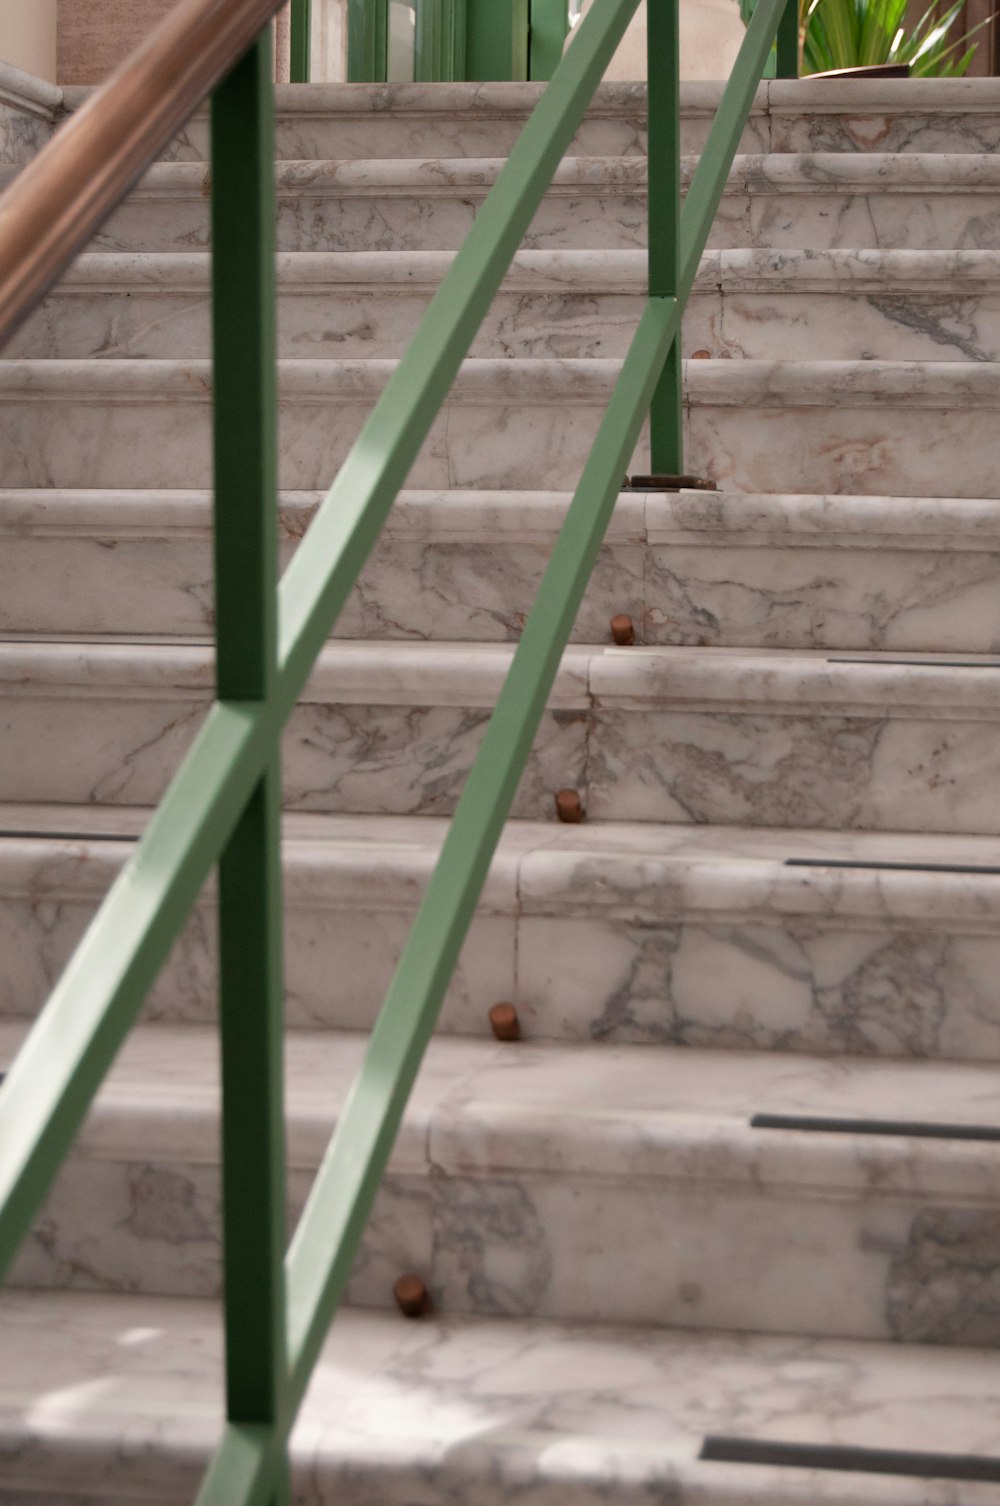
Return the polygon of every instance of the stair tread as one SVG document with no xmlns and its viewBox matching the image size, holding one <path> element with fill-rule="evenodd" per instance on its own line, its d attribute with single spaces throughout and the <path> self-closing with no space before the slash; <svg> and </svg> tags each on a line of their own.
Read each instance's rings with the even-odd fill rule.
<svg viewBox="0 0 1000 1506">
<path fill-rule="evenodd" d="M 760 712 L 822 716 L 871 715 L 992 721 L 1000 716 L 1000 655 L 982 654 L 739 648 L 570 644 L 564 652 L 548 704 L 557 710 L 616 706 L 637 711 L 718 707 L 748 715 Z M 493 707 L 516 650 L 512 643 L 342 639 L 329 642 L 321 651 L 300 701 L 368 705 Z M 214 646 L 208 641 L 135 642 L 105 639 L 62 641 L 0 639 L 0 692 L 45 696 L 57 690 L 79 696 L 119 697 L 140 691 L 145 699 L 205 699 L 214 689 Z"/>
<path fill-rule="evenodd" d="M 335 114 L 421 113 L 453 115 L 465 111 L 485 116 L 510 109 L 519 114 L 533 109 L 544 89 L 543 83 L 511 81 L 433 83 L 323 83 L 276 85 L 275 106 L 278 116 L 327 112 Z M 806 77 L 798 80 L 769 80 L 759 84 L 751 107 L 754 114 L 767 110 L 800 114 L 815 110 L 843 113 L 868 112 L 913 114 L 927 111 L 936 114 L 952 108 L 963 113 L 996 113 L 997 103 L 995 88 L 987 78 L 823 79 Z M 617 110 L 645 112 L 646 88 L 645 82 L 604 81 L 597 87 L 588 113 Z M 718 81 L 682 80 L 680 87 L 681 112 L 716 112 L 725 84 Z M 62 88 L 65 109 L 78 109 L 94 91 L 92 86 L 71 85 Z"/>
<path fill-rule="evenodd" d="M 390 1162 L 402 1174 L 484 1178 L 511 1175 L 622 1178 L 766 1189 L 796 1187 L 837 1191 L 977 1202 L 1000 1192 L 1000 1144 L 945 1134 L 953 1127 L 1000 1133 L 1000 1092 L 994 1063 L 815 1057 L 802 1054 L 642 1045 L 519 1043 L 440 1036 L 431 1041 Z M 218 1159 L 218 1042 L 212 1027 L 157 1024 L 133 1028 L 77 1141 L 80 1154 L 89 1158 L 214 1165 Z M 289 1166 L 317 1166 L 369 1042 L 366 1032 L 294 1030 L 286 1033 L 286 1124 Z M 753 1127 L 756 1113 L 849 1121 L 842 1130 Z M 26 1031 L 26 1022 L 1 1021 L 0 1060 L 11 1062 Z M 941 1134 L 867 1133 L 855 1121 L 936 1126 Z"/>
<path fill-rule="evenodd" d="M 937 929 L 956 924 L 993 935 L 1000 912 L 1000 838 L 986 835 L 856 832 L 614 821 L 563 827 L 545 821 L 513 820 L 506 824 L 480 906 L 490 913 L 565 914 L 611 911 L 638 917 L 750 914 L 850 917 L 854 924 Z M 344 815 L 287 812 L 284 817 L 286 895 L 288 902 L 413 908 L 428 880 L 450 822 L 445 817 Z M 127 843 L 142 833 L 152 812 L 135 807 L 0 804 L 0 893 L 28 892 L 37 898 L 103 893 L 128 855 Z"/>
<path fill-rule="evenodd" d="M 685 398 L 689 405 L 807 408 L 819 406 L 866 409 L 881 404 L 894 409 L 953 407 L 963 410 L 994 407 L 1000 399 L 1000 361 L 906 360 L 767 360 L 722 358 L 684 361 Z M 169 401 L 210 403 L 210 360 L 174 358 L 13 358 L 0 361 L 0 395 L 12 403 L 68 396 L 90 403 L 112 398 L 124 404 Z M 616 357 L 474 357 L 464 360 L 447 399 L 447 405 L 577 401 L 605 406 L 623 366 Z M 281 395 L 287 402 L 338 399 L 374 402 L 400 364 L 395 358 L 289 358 L 277 362 Z"/>
<path fill-rule="evenodd" d="M 812 291 L 862 292 L 890 284 L 894 290 L 919 289 L 943 297 L 956 285 L 977 292 L 994 288 L 1000 279 L 1000 250 L 824 249 L 775 251 L 762 247 L 704 252 L 694 291 L 720 286 L 732 290 L 790 284 Z M 403 250 L 378 252 L 326 251 L 280 252 L 276 260 L 280 288 L 377 287 L 412 289 L 437 286 L 455 258 L 451 251 Z M 646 291 L 649 261 L 645 250 L 565 250 L 523 250 L 516 253 L 503 286 L 520 290 L 557 291 L 564 293 Z M 56 298 L 83 289 L 117 293 L 126 288 L 207 293 L 211 281 L 209 252 L 93 252 L 81 254 L 47 296 Z"/>
<path fill-rule="evenodd" d="M 349 1308 L 340 1312 L 321 1356 L 293 1442 L 293 1457 L 309 1501 L 366 1506 L 375 1498 L 445 1506 L 457 1499 L 497 1506 L 530 1489 L 533 1499 L 641 1506 L 652 1499 L 711 1499 L 722 1506 L 765 1499 L 802 1506 L 946 1506 L 959 1498 L 954 1484 L 832 1471 L 722 1465 L 697 1460 L 705 1435 L 989 1456 L 1000 1454 L 1000 1384 L 989 1352 L 937 1347 L 918 1356 L 912 1347 L 876 1342 L 436 1316 L 408 1324 L 393 1314 Z M 6 1357 L 1 1405 L 7 1433 L 23 1446 L 8 1453 L 4 1483 L 15 1489 L 64 1489 L 86 1500 L 88 1478 L 95 1493 L 153 1490 L 158 1501 L 189 1501 L 221 1425 L 221 1323 L 210 1301 L 11 1291 L 0 1309 L 0 1344 Z M 996 1506 L 1000 1487 L 967 1483 L 957 1488 L 968 1506 Z"/>
<path fill-rule="evenodd" d="M 726 192 L 756 194 L 835 191 L 882 192 L 994 193 L 1000 183 L 1000 161 L 990 152 L 904 152 L 796 151 L 737 154 L 727 179 Z M 278 198 L 366 196 L 374 192 L 442 198 L 456 193 L 487 194 L 507 160 L 502 156 L 424 158 L 366 158 L 281 160 L 276 163 L 276 186 Z M 627 156 L 565 156 L 552 177 L 548 195 L 644 191 L 648 164 L 644 155 Z M 210 176 L 207 162 L 195 160 L 156 162 L 131 192 L 129 203 L 159 197 L 203 197 Z M 682 157 L 682 179 L 689 183 L 699 159 L 691 154 Z M 16 176 L 16 167 L 0 166 L 0 184 Z"/>
<path fill-rule="evenodd" d="M 682 490 L 676 493 L 621 493 L 606 534 L 608 541 L 709 543 L 719 535 L 738 537 L 745 546 L 834 547 L 848 540 L 873 547 L 890 538 L 894 548 L 973 549 L 995 550 L 1000 542 L 1000 498 L 980 498 L 718 491 Z M 44 534 L 93 538 L 207 536 L 212 527 L 212 493 L 198 490 L 49 488 L 0 488 L 0 532 L 20 538 Z M 468 541 L 552 537 L 563 523 L 572 492 L 475 489 L 402 490 L 385 524 L 386 537 Z M 278 497 L 287 535 L 299 538 L 325 495 L 322 491 L 284 491 Z"/>
</svg>

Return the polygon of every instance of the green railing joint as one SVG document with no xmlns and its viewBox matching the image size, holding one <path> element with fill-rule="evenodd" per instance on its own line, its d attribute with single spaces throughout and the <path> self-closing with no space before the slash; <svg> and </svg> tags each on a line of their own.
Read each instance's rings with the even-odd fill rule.
<svg viewBox="0 0 1000 1506">
<path fill-rule="evenodd" d="M 218 696 L 148 829 L 102 906 L 0 1090 L 0 1272 L 8 1266 L 214 863 L 219 862 L 227 1399 L 227 1426 L 198 1496 L 199 1506 L 283 1506 L 289 1497 L 288 1437 L 339 1299 L 614 507 L 621 482 L 649 412 L 654 468 L 682 469 L 680 323 L 753 98 L 776 36 L 789 37 L 789 0 L 760 0 L 681 212 L 677 4 L 659 6 L 649 21 L 650 294 L 357 1077 L 288 1253 L 284 1258 L 280 812 L 280 738 L 296 702 L 639 0 L 597 0 L 523 132 L 419 329 L 276 589 L 276 446 L 273 131 L 269 31 L 217 92 L 213 107 L 215 289 Z M 385 34 L 375 23 L 351 40 L 385 76 Z M 427 44 L 439 57 L 458 57 L 456 33 L 432 35 Z M 371 22 L 385 7 L 351 0 L 352 12 Z"/>
</svg>

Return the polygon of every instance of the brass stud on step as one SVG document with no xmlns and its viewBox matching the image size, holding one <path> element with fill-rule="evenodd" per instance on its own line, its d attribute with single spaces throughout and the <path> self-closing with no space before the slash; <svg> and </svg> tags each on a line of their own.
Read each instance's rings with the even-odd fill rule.
<svg viewBox="0 0 1000 1506">
<path fill-rule="evenodd" d="M 582 822 L 584 815 L 582 800 L 577 790 L 568 788 L 559 791 L 555 797 L 556 813 L 559 820 L 565 823 L 574 824 Z"/>
<path fill-rule="evenodd" d="M 409 1273 L 399 1277 L 394 1286 L 394 1295 L 400 1310 L 404 1316 L 413 1319 L 425 1316 L 431 1310 L 431 1300 L 423 1280 L 415 1274 Z"/>
<path fill-rule="evenodd" d="M 711 359 L 711 352 L 706 349 L 700 349 L 693 352 L 691 359 Z"/>
<path fill-rule="evenodd" d="M 633 620 L 628 614 L 618 614 L 611 619 L 610 624 L 611 635 L 615 644 L 619 646 L 633 646 L 636 641 L 636 633 Z"/>
<path fill-rule="evenodd" d="M 521 1037 L 520 1022 L 516 1007 L 510 1003 L 502 1002 L 494 1005 L 489 1012 L 489 1019 L 493 1033 L 497 1040 L 506 1042 L 519 1041 Z"/>
</svg>

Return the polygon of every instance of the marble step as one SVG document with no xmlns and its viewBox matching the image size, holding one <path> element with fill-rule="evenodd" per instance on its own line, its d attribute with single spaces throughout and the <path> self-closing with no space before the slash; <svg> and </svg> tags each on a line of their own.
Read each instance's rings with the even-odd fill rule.
<svg viewBox="0 0 1000 1506">
<path fill-rule="evenodd" d="M 991 837 L 857 833 L 607 822 L 570 826 L 508 822 L 441 1017 L 442 1031 L 487 1040 L 493 1002 L 515 1001 L 526 1040 L 751 1049 L 878 1057 L 1000 1060 L 1000 939 L 1000 843 Z M 286 1012 L 291 1027 L 370 1030 L 438 855 L 447 824 L 442 818 L 334 817 L 292 813 L 285 816 Z M 11 1020 L 35 1015 L 151 814 L 133 807 L 0 806 L 0 928 L 5 964 L 0 984 L 0 1015 Z M 211 1024 L 215 1018 L 215 889 L 210 885 L 148 1001 L 146 1019 L 175 1024 Z"/>
<path fill-rule="evenodd" d="M 276 92 L 277 152 L 281 159 L 377 157 L 442 157 L 507 155 L 544 88 L 538 83 L 457 83 L 432 85 L 343 85 L 279 86 Z M 743 140 L 743 151 L 850 151 L 995 152 L 1000 144 L 1000 113 L 994 88 L 987 79 L 934 79 L 896 80 L 807 80 L 765 82 L 759 86 Z M 643 84 L 607 83 L 600 86 L 570 152 L 585 155 L 633 155 L 645 151 L 646 90 Z M 721 83 L 686 81 L 681 83 L 682 151 L 701 151 L 723 92 Z M 170 160 L 204 160 L 208 153 L 207 116 L 201 111 L 168 149 Z M 71 86 L 63 90 L 67 109 L 76 109 L 90 91 Z"/>
<path fill-rule="evenodd" d="M 1000 1266 L 1000 1146 L 982 1135 L 997 1134 L 1000 1094 L 994 1064 L 867 1061 L 648 1046 L 499 1044 L 438 1038 L 431 1042 L 348 1286 L 347 1300 L 367 1306 L 390 1306 L 394 1278 L 407 1269 L 423 1275 L 438 1311 L 468 1313 L 992 1346 L 1000 1329 L 1000 1301 L 983 1276 Z M 130 1035 L 11 1273 L 14 1285 L 212 1297 L 219 1285 L 217 1048 L 214 1029 L 139 1026 Z M 286 1037 L 286 1112 L 290 1207 L 301 1206 L 362 1057 L 366 1035 L 294 1031 Z M 837 1128 L 753 1125 L 757 1115 L 836 1122 Z M 2 1024 L 0 1056 L 10 1061 L 23 1032 L 21 1024 Z M 913 1121 L 925 1127 L 919 1135 L 899 1132 Z"/>
<path fill-rule="evenodd" d="M 995 834 L 1000 824 L 992 789 L 1000 771 L 1000 660 L 983 656 L 894 656 L 780 650 L 569 646 L 514 805 L 514 816 L 554 819 L 554 792 L 577 788 L 590 819 Z M 290 809 L 346 814 L 443 815 L 452 813 L 513 654 L 511 645 L 339 642 L 325 648 L 285 735 L 285 802 Z M 0 801 L 151 805 L 158 800 L 202 719 L 213 689 L 213 652 L 210 645 L 92 643 L 0 642 L 0 701 L 8 758 L 0 774 Z"/>
<path fill-rule="evenodd" d="M 573 635 L 573 642 L 598 643 L 607 639 L 612 616 L 631 614 L 641 644 L 1000 653 L 1000 500 L 983 499 L 690 492 L 671 494 L 621 493 Z M 212 632 L 211 496 L 206 492 L 35 490 L 0 491 L 0 635 L 200 637 Z M 516 641 L 571 501 L 566 492 L 408 491 L 401 493 L 378 545 L 334 631 L 339 638 Z M 321 493 L 283 493 L 280 510 L 282 560 L 286 562 L 309 525 Z"/>
<path fill-rule="evenodd" d="M 758 359 L 809 359 L 821 348 L 824 359 L 1000 359 L 1000 253 L 993 251 L 733 251 L 706 253 L 685 317 L 684 352 Z M 211 354 L 209 259 L 206 253 L 105 253 L 82 256 L 5 349 L 6 358 L 204 358 Z M 282 356 L 319 359 L 329 356 L 383 358 L 400 357 L 452 260 L 449 252 L 384 252 L 375 258 L 356 252 L 283 253 L 279 261 L 279 345 Z M 635 328 L 648 288 L 645 252 L 521 251 L 470 352 L 481 357 L 623 357 Z"/>
<path fill-rule="evenodd" d="M 996 249 L 999 220 L 1000 161 L 994 154 L 809 152 L 737 156 L 709 242 L 710 250 L 754 246 L 776 249 L 891 248 L 919 250 Z M 277 169 L 279 247 L 288 251 L 361 251 L 458 249 L 503 165 L 503 158 L 467 158 L 418 160 L 320 160 L 281 162 Z M 646 163 L 644 157 L 568 157 L 560 165 L 523 243 L 525 250 L 641 248 L 646 238 Z M 208 244 L 208 168 L 203 162 L 157 163 L 93 240 L 94 250 L 159 252 L 203 250 Z M 684 158 L 685 179 L 690 177 L 696 158 Z M 16 169 L 0 168 L 0 188 Z"/>
<path fill-rule="evenodd" d="M 684 372 L 687 469 L 738 491 L 986 497 L 995 491 L 995 414 L 1000 403 L 1000 362 L 760 361 L 688 360 Z M 207 486 L 210 473 L 210 363 L 202 361 L 9 361 L 0 361 L 0 488 L 187 488 Z M 408 479 L 415 488 L 562 489 L 575 485 L 617 379 L 621 364 L 612 360 L 471 360 L 464 365 Z M 345 360 L 281 362 L 281 485 L 292 490 L 328 486 L 393 370 L 394 362 Z M 648 469 L 648 446 L 642 437 L 633 458 L 634 470 Z"/>
<path fill-rule="evenodd" d="M 419 1500 L 422 1506 L 506 1506 L 518 1494 L 549 1506 L 643 1506 L 667 1499 L 682 1506 L 919 1506 L 997 1506 L 998 1485 L 828 1469 L 710 1462 L 700 1458 L 706 1436 L 994 1458 L 1000 1451 L 996 1366 L 988 1354 L 972 1349 L 745 1334 L 433 1315 L 417 1323 L 374 1311 L 347 1308 L 339 1314 L 321 1357 L 292 1444 L 295 1496 L 310 1506 L 355 1506 Z M 193 1500 L 222 1422 L 221 1319 L 212 1302 L 66 1293 L 9 1292 L 0 1311 L 0 1349 L 9 1359 L 0 1428 L 7 1490 L 0 1486 L 1 1506 L 25 1506 L 36 1492 L 58 1493 L 63 1506 L 92 1506 L 113 1499 L 186 1506 Z"/>
</svg>

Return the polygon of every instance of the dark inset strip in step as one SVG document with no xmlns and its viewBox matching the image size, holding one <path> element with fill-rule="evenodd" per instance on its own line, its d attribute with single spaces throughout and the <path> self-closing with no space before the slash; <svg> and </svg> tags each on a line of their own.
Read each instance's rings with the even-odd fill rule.
<svg viewBox="0 0 1000 1506">
<path fill-rule="evenodd" d="M 77 831 L 73 832 L 7 829 L 0 831 L 0 839 L 67 841 L 88 842 L 119 842 L 136 843 L 141 839 L 138 834 L 109 833 Z"/>
<path fill-rule="evenodd" d="M 707 1461 L 882 1474 L 921 1478 L 1000 1483 L 1000 1458 L 840 1445 L 818 1445 L 709 1435 L 704 1440 L 699 1458 Z"/>
<path fill-rule="evenodd" d="M 851 869 L 885 871 L 941 873 L 946 874 L 1000 876 L 1000 866 L 972 865 L 891 861 L 793 857 L 784 859 L 784 866 L 815 868 Z"/>
<path fill-rule="evenodd" d="M 900 1121 L 859 1118 L 757 1113 L 750 1119 L 750 1127 L 760 1129 L 907 1137 L 1000 1142 L 1000 1128 L 988 1126 Z"/>
<path fill-rule="evenodd" d="M 948 661 L 937 659 L 897 659 L 857 657 L 827 657 L 826 662 L 830 664 L 863 665 L 872 665 L 878 667 L 893 667 L 987 669 L 995 670 L 1000 669 L 1000 661 L 983 662 L 979 661 Z"/>
</svg>

